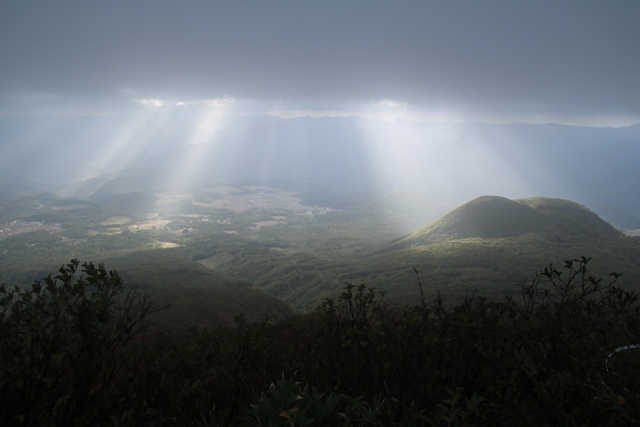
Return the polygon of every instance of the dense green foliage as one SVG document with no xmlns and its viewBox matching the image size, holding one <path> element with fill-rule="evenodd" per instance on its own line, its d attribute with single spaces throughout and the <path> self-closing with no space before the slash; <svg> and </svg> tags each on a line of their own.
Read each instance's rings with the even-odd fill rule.
<svg viewBox="0 0 640 427">
<path fill-rule="evenodd" d="M 618 237 L 622 234 L 585 207 L 567 200 L 544 198 L 539 197 L 513 200 L 495 196 L 483 196 L 466 203 L 453 210 L 439 219 L 389 244 L 384 250 L 423 246 L 429 244 L 469 238 L 502 238 L 535 234 L 547 237 L 559 237 L 565 240 L 604 238 L 609 239 Z"/>
<path fill-rule="evenodd" d="M 614 273 L 606 280 L 596 278 L 587 270 L 590 260 L 584 257 L 566 262 L 562 269 L 550 265 L 521 286 L 521 295 L 496 302 L 473 294 L 460 305 L 448 306 L 440 295 L 430 298 L 428 291 L 417 306 L 398 307 L 386 303 L 386 295 L 364 285 L 346 285 L 339 295 L 324 300 L 315 312 L 273 324 L 268 318 L 252 324 L 238 316 L 235 328 L 197 329 L 167 336 L 145 336 L 140 327 L 159 306 L 134 290 L 125 291 L 117 274 L 86 263 L 79 278 L 77 260 L 61 268 L 58 275 L 35 283 L 29 288 L 0 288 L 0 332 L 3 343 L 0 353 L 0 424 L 5 425 L 516 425 L 626 425 L 640 421 L 640 364 L 634 350 L 614 351 L 622 346 L 640 342 L 637 296 L 616 284 L 620 274 Z"/>
<path fill-rule="evenodd" d="M 82 270 L 83 276 L 75 277 L 80 263 L 75 259 L 61 268 L 55 277 L 49 276 L 26 289 L 7 289 L 5 285 L 0 285 L 0 334 L 2 414 L 2 425 L 56 425 L 91 424 L 102 422 L 106 413 L 114 413 L 120 409 L 118 391 L 130 355 L 126 348 L 141 331 L 147 316 L 163 308 L 151 301 L 148 295 L 140 294 L 135 289 L 125 290 L 122 281 L 116 272 L 107 272 L 103 266 L 96 267 L 92 264 L 84 264 Z"/>
</svg>

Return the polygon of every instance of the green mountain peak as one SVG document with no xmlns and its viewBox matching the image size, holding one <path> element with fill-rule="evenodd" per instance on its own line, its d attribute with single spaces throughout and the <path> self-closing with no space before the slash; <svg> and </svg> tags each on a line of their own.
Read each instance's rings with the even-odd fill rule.
<svg viewBox="0 0 640 427">
<path fill-rule="evenodd" d="M 619 236 L 619 232 L 596 214 L 580 204 L 566 200 L 540 197 L 512 200 L 497 196 L 481 196 L 454 209 L 439 219 L 390 244 L 389 250 L 423 246 L 447 241 L 474 238 L 490 239 L 515 237 L 531 233 L 541 233 L 553 237 L 570 238 L 574 240 Z"/>
</svg>

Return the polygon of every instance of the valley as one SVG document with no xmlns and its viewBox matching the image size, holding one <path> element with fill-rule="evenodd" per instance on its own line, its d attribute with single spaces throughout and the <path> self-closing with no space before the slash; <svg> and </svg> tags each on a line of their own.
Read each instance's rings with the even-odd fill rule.
<svg viewBox="0 0 640 427">
<path fill-rule="evenodd" d="M 605 276 L 612 271 L 624 272 L 623 283 L 631 289 L 640 289 L 640 238 L 626 236 L 582 206 L 565 200 L 536 198 L 513 201 L 495 196 L 482 197 L 445 211 L 448 201 L 418 200 L 415 204 L 432 207 L 412 216 L 403 208 L 407 203 L 390 204 L 393 197 L 353 196 L 346 198 L 326 192 L 246 184 L 183 188 L 172 190 L 118 194 L 82 199 L 49 193 L 2 200 L 0 246 L 0 283 L 27 284 L 74 258 L 103 264 L 121 273 L 126 285 L 153 292 L 158 298 L 170 300 L 175 307 L 164 324 L 205 324 L 229 323 L 241 310 L 261 316 L 248 301 L 268 300 L 277 317 L 290 313 L 313 311 L 325 299 L 337 294 L 345 283 L 365 284 L 387 293 L 387 300 L 398 305 L 415 305 L 420 296 L 414 267 L 418 271 L 429 299 L 439 294 L 454 305 L 474 292 L 497 301 L 519 292 L 520 285 L 543 266 L 584 255 L 593 258 L 594 273 Z M 232 289 L 246 293 L 243 304 L 225 301 Z M 209 308 L 217 298 L 216 310 Z"/>
</svg>

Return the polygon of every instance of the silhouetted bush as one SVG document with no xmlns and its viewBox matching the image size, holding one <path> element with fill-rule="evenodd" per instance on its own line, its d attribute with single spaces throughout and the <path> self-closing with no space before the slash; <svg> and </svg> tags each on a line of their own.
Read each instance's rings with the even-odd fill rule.
<svg viewBox="0 0 640 427">
<path fill-rule="evenodd" d="M 521 286 L 522 294 L 497 302 L 472 294 L 461 305 L 449 306 L 439 295 L 431 299 L 424 295 L 415 307 L 393 307 L 385 302 L 384 294 L 364 285 L 346 285 L 340 295 L 325 300 L 315 313 L 295 316 L 274 325 L 269 319 L 249 324 L 239 315 L 235 328 L 193 329 L 179 335 L 148 338 L 138 334 L 147 316 L 161 308 L 134 290 L 125 290 L 117 274 L 85 263 L 82 277 L 77 277 L 78 261 L 72 261 L 54 278 L 48 277 L 26 289 L 0 287 L 1 418 L 2 425 L 501 425 L 628 425 L 640 421 L 640 365 L 634 344 L 640 343 L 637 296 L 617 285 L 619 274 L 613 272 L 608 281 L 590 276 L 587 257 L 565 262 L 562 270 L 549 265 Z"/>
<path fill-rule="evenodd" d="M 109 423 L 109 414 L 122 410 L 119 394 L 122 376 L 128 366 L 130 353 L 126 348 L 143 329 L 145 318 L 164 307 L 152 302 L 148 296 L 137 293 L 134 289 L 126 290 L 116 272 L 107 272 L 102 265 L 82 264 L 82 276 L 77 277 L 79 261 L 74 260 L 60 268 L 58 275 L 35 282 L 31 287 L 8 289 L 3 283 L 0 287 L 0 393 L 2 400 L 0 407 L 0 425 L 64 425 Z"/>
</svg>

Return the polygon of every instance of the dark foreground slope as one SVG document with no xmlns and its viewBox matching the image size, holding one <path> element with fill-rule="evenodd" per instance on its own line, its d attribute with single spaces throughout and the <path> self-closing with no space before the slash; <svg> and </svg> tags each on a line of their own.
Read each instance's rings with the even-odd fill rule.
<svg viewBox="0 0 640 427">
<path fill-rule="evenodd" d="M 261 289 L 257 289 L 248 281 L 232 277 L 222 272 L 209 270 L 188 257 L 182 248 L 148 250 L 131 250 L 125 255 L 102 257 L 95 257 L 89 260 L 97 265 L 102 264 L 109 270 L 115 270 L 123 280 L 127 288 L 135 288 L 140 292 L 148 294 L 156 301 L 168 304 L 168 308 L 156 314 L 151 321 L 151 325 L 155 331 L 170 333 L 184 330 L 193 326 L 205 327 L 228 326 L 235 326 L 237 315 L 250 322 L 259 321 L 267 317 L 275 321 L 280 321 L 292 315 L 293 311 L 286 303 Z M 20 278 L 5 281 L 7 286 L 17 286 L 24 287 L 36 279 L 45 277 L 48 273 L 40 273 L 36 270 L 26 269 Z M 25 263 L 24 268 L 48 268 L 48 263 L 37 267 Z M 50 271 L 55 271 L 59 267 L 51 266 Z"/>
<path fill-rule="evenodd" d="M 249 282 L 231 277 L 221 272 L 209 270 L 188 258 L 181 248 L 135 252 L 130 255 L 107 259 L 104 264 L 117 270 L 126 282 L 127 286 L 135 287 L 141 291 L 150 292 L 156 301 L 167 301 L 169 308 L 153 317 L 154 325 L 163 331 L 181 330 L 194 325 L 205 327 L 235 325 L 235 318 L 241 315 L 248 321 L 259 321 L 266 316 L 276 321 L 282 320 L 293 314 L 293 310 L 281 300 L 259 289 L 253 288 Z"/>
</svg>

